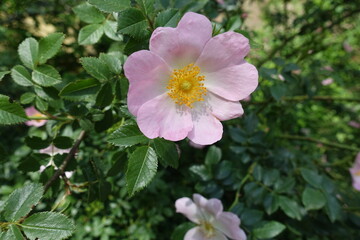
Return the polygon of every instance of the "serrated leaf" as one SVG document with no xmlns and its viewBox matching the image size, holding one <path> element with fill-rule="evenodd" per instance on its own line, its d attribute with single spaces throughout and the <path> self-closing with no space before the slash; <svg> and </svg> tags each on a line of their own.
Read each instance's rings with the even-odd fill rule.
<svg viewBox="0 0 360 240">
<path fill-rule="evenodd" d="M 180 15 L 178 10 L 176 9 L 166 9 L 166 10 L 159 13 L 156 18 L 155 23 L 155 27 L 176 27 L 180 19 Z"/>
<path fill-rule="evenodd" d="M 280 196 L 279 199 L 279 204 L 280 208 L 284 211 L 285 214 L 291 218 L 299 220 L 301 220 L 301 214 L 300 207 L 296 201 L 287 197 L 283 196 Z"/>
<path fill-rule="evenodd" d="M 28 120 L 24 110 L 18 103 L 10 103 L 9 101 L 9 97 L 0 94 L 0 124 L 13 124 L 20 123 L 24 122 Z"/>
<path fill-rule="evenodd" d="M 38 61 L 38 57 L 39 45 L 37 41 L 33 38 L 27 38 L 20 44 L 18 48 L 18 52 L 20 59 L 25 66 L 32 69 L 37 65 Z"/>
<path fill-rule="evenodd" d="M 216 164 L 221 160 L 222 154 L 221 149 L 215 146 L 211 146 L 208 150 L 205 159 L 205 164 L 208 165 L 212 165 Z"/>
<path fill-rule="evenodd" d="M 304 205 L 307 210 L 313 210 L 320 209 L 324 207 L 326 203 L 326 199 L 323 193 L 320 191 L 319 190 L 308 187 L 306 187 L 302 194 L 302 201 Z"/>
<path fill-rule="evenodd" d="M 105 81 L 110 79 L 111 77 L 111 73 L 109 69 L 106 64 L 101 59 L 92 57 L 84 57 L 80 59 L 81 63 L 86 71 L 91 75 L 97 79 L 101 81 Z"/>
<path fill-rule="evenodd" d="M 104 32 L 104 28 L 102 24 L 91 24 L 81 28 L 78 37 L 78 41 L 80 45 L 85 45 L 94 44 L 98 42 L 102 36 Z"/>
<path fill-rule="evenodd" d="M 100 57 L 99 58 L 107 65 L 111 72 L 115 73 L 116 74 L 120 74 L 122 70 L 121 62 L 120 58 L 115 55 L 100 53 Z"/>
<path fill-rule="evenodd" d="M 9 228 L 6 232 L 0 232 L 0 240 L 23 240 L 25 239 L 21 233 L 20 229 L 15 225 L 11 224 Z"/>
<path fill-rule="evenodd" d="M 63 88 L 59 94 L 61 96 L 79 96 L 95 94 L 97 91 L 100 85 L 99 81 L 95 79 L 81 79 L 70 83 Z"/>
<path fill-rule="evenodd" d="M 110 83 L 105 83 L 101 88 L 96 97 L 96 105 L 103 107 L 107 106 L 111 104 L 114 97 L 113 93 L 112 92 L 112 87 Z"/>
<path fill-rule="evenodd" d="M 11 76 L 14 81 L 19 85 L 24 86 L 33 86 L 33 84 L 31 80 L 31 76 L 27 69 L 21 65 L 17 65 L 11 69 Z"/>
<path fill-rule="evenodd" d="M 23 222 L 21 226 L 26 236 L 31 240 L 39 239 L 44 240 L 59 240 L 67 238 L 74 232 L 75 228 L 73 221 L 68 218 L 64 215 L 59 213 L 53 212 L 39 212 L 41 213 L 36 213 L 32 215 Z"/>
<path fill-rule="evenodd" d="M 122 41 L 122 35 L 117 33 L 117 30 L 118 26 L 116 21 L 106 20 L 106 22 L 104 24 L 104 31 L 106 36 L 113 40 L 118 41 Z"/>
<path fill-rule="evenodd" d="M 32 136 L 33 137 L 27 136 L 25 139 L 25 141 L 26 145 L 33 149 L 43 149 L 49 146 L 50 142 L 46 140 L 41 139 L 40 137 Z"/>
<path fill-rule="evenodd" d="M 286 226 L 276 221 L 271 221 L 269 222 L 268 222 L 264 225 L 262 227 L 256 228 L 253 231 L 254 236 L 257 238 L 262 239 L 269 239 L 274 237 L 278 235 L 286 229 Z"/>
<path fill-rule="evenodd" d="M 120 33 L 129 35 L 137 39 L 142 39 L 146 37 L 148 24 L 145 17 L 141 11 L 135 8 L 129 8 L 119 13 L 118 18 L 118 30 Z"/>
<path fill-rule="evenodd" d="M 155 8 L 154 7 L 154 0 L 136 0 L 137 3 L 144 14 L 145 16 L 149 16 L 150 14 L 154 12 Z"/>
<path fill-rule="evenodd" d="M 53 33 L 43 38 L 39 41 L 39 62 L 40 64 L 44 64 L 47 60 L 53 57 L 57 54 L 60 49 L 65 36 L 63 33 Z"/>
<path fill-rule="evenodd" d="M 10 71 L 0 71 L 0 82 L 6 74 L 10 73 Z"/>
<path fill-rule="evenodd" d="M 334 196 L 330 194 L 326 194 L 326 198 L 327 202 L 325 208 L 327 214 L 331 222 L 335 222 L 337 220 L 341 217 L 341 213 L 342 211 L 341 206 L 335 196 Z"/>
<path fill-rule="evenodd" d="M 157 170 L 158 162 L 157 157 L 155 151 L 151 147 L 147 146 L 143 146 L 136 149 L 131 155 L 128 161 L 128 168 L 126 173 L 127 187 L 128 192 L 131 197 L 135 192 L 139 191 L 148 185 L 152 179 L 155 175 Z"/>
<path fill-rule="evenodd" d="M 110 13 L 115 12 L 119 12 L 125 9 L 126 8 L 130 7 L 130 0 L 88 0 L 89 3 L 95 6 L 99 9 L 105 12 L 109 12 Z"/>
<path fill-rule="evenodd" d="M 107 141 L 117 146 L 129 147 L 142 142 L 148 140 L 148 138 L 142 134 L 137 125 L 124 125 L 110 135 Z"/>
<path fill-rule="evenodd" d="M 42 86 L 46 87 L 55 85 L 59 83 L 61 83 L 61 77 L 58 71 L 53 67 L 49 65 L 44 65 L 36 67 L 32 73 L 32 80 L 36 83 Z"/>
<path fill-rule="evenodd" d="M 95 7 L 87 3 L 83 3 L 73 8 L 73 10 L 78 17 L 79 17 L 81 21 L 83 21 L 87 23 L 100 23 L 104 21 L 105 19 L 104 15 Z"/>
<path fill-rule="evenodd" d="M 178 168 L 179 162 L 179 154 L 177 150 L 176 145 L 175 143 L 161 138 L 157 138 L 153 140 L 154 144 L 155 150 L 160 159 L 160 161 L 166 168 L 166 166 L 170 166 L 174 168 Z"/>
<path fill-rule="evenodd" d="M 265 197 L 265 198 L 263 202 L 264 207 L 267 214 L 270 215 L 275 212 L 279 208 L 278 195 L 271 193 Z"/>
<path fill-rule="evenodd" d="M 36 97 L 35 102 L 35 104 L 38 110 L 39 109 L 41 111 L 47 111 L 49 105 L 48 102 L 47 102 L 41 98 L 40 97 Z"/>
<path fill-rule="evenodd" d="M 21 105 L 22 104 L 29 104 L 33 102 L 36 96 L 34 93 L 30 92 L 25 92 L 27 93 L 22 94 L 20 98 Z"/>
<path fill-rule="evenodd" d="M 17 221 L 22 217 L 26 216 L 30 211 L 33 205 L 35 205 L 39 202 L 43 195 L 43 188 L 41 184 L 33 183 L 26 185 L 21 188 L 15 190 L 9 197 L 5 204 L 4 211 L 4 215 L 5 219 L 11 222 Z"/>
<path fill-rule="evenodd" d="M 309 184 L 315 188 L 321 188 L 322 176 L 320 175 L 315 171 L 309 169 L 303 168 L 301 170 L 301 174 L 305 181 Z"/>
<path fill-rule="evenodd" d="M 68 149 L 72 147 L 73 145 L 74 140 L 72 138 L 64 136 L 59 136 L 57 137 L 53 140 L 53 142 L 54 146 L 60 149 Z"/>
</svg>

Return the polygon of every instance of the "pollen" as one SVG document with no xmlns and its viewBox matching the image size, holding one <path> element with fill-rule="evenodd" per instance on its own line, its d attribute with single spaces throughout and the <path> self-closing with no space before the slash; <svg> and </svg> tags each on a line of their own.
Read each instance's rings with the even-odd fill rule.
<svg viewBox="0 0 360 240">
<path fill-rule="evenodd" d="M 207 91 L 206 87 L 204 87 L 204 83 L 205 77 L 200 75 L 200 68 L 194 64 L 190 64 L 181 69 L 177 69 L 173 70 L 173 71 L 168 84 L 167 89 L 169 89 L 168 95 L 174 100 L 176 104 L 185 105 L 192 108 L 194 102 L 203 101 Z"/>
</svg>

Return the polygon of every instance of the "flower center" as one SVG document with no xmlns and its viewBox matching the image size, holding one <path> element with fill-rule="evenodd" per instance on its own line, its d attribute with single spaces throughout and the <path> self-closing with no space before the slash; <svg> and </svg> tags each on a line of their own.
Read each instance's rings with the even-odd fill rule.
<svg viewBox="0 0 360 240">
<path fill-rule="evenodd" d="M 355 173 L 354 175 L 356 176 L 360 176 L 360 170 L 356 172 Z"/>
<path fill-rule="evenodd" d="M 204 76 L 199 76 L 200 70 L 199 66 L 194 66 L 194 64 L 190 64 L 181 69 L 174 69 L 168 84 L 167 89 L 169 89 L 168 95 L 174 100 L 176 104 L 185 105 L 191 108 L 193 103 L 199 101 L 204 101 L 203 95 L 205 97 L 207 90 L 202 81 L 206 80 Z"/>
<path fill-rule="evenodd" d="M 201 221 L 201 225 L 204 231 L 205 236 L 208 238 L 213 237 L 215 234 L 215 230 L 213 226 L 210 222 L 206 221 L 202 222 Z"/>
</svg>

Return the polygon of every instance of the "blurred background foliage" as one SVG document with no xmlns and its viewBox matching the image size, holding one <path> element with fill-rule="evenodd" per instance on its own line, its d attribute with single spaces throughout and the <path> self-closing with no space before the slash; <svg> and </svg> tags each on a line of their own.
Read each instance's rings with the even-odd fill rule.
<svg viewBox="0 0 360 240">
<path fill-rule="evenodd" d="M 130 118 L 120 104 L 124 102 L 126 91 L 126 80 L 120 77 L 115 81 L 122 81 L 122 91 L 117 102 L 105 107 L 94 107 L 82 99 L 68 100 L 58 106 L 51 106 L 49 111 L 58 111 L 89 120 L 89 122 L 73 123 L 59 127 L 61 135 L 74 138 L 85 124 L 95 122 L 94 134 L 87 134 L 75 159 L 67 169 L 75 172 L 66 185 L 60 179 L 48 192 L 35 211 L 55 209 L 61 211 L 75 220 L 77 227 L 72 239 L 141 239 L 181 239 L 188 226 L 184 217 L 175 213 L 174 203 L 177 198 L 199 193 L 209 198 L 214 197 L 221 199 L 225 208 L 239 215 L 249 239 L 295 239 L 318 240 L 346 238 L 350 240 L 360 239 L 360 194 L 352 188 L 349 170 L 359 149 L 360 128 L 355 125 L 360 123 L 360 47 L 360 6 L 357 1 L 335 0 L 270 0 L 266 1 L 204 0 L 156 0 L 152 18 L 160 11 L 170 8 L 177 9 L 181 15 L 187 11 L 197 11 L 209 17 L 214 23 L 214 32 L 235 31 L 242 33 L 251 40 L 252 50 L 247 60 L 257 66 L 260 74 L 259 87 L 249 99 L 243 102 L 245 113 L 244 117 L 224 122 L 224 138 L 213 146 L 200 149 L 192 148 L 186 140 L 178 143 L 180 157 L 178 170 L 160 165 L 156 176 L 148 187 L 131 198 L 126 193 L 124 173 L 128 154 L 135 148 L 122 149 L 106 142 L 107 136 L 114 130 L 121 120 Z M 57 0 L 45 1 L 15 0 L 2 0 L 0 4 L 0 71 L 5 71 L 20 63 L 17 52 L 18 45 L 27 37 L 42 38 L 53 32 L 62 32 L 66 35 L 61 52 L 48 62 L 59 71 L 65 84 L 88 76 L 79 62 L 79 57 L 96 56 L 103 52 L 119 52 L 126 55 L 140 48 L 147 48 L 147 39 L 135 42 L 129 36 L 121 36 L 117 41 L 104 36 L 96 44 L 80 45 L 78 39 L 79 30 L 89 24 L 80 21 L 72 9 L 83 1 Z M 33 164 L 40 166 L 41 162 L 24 142 L 27 135 L 43 137 L 52 136 L 51 130 L 56 121 L 49 121 L 45 130 L 23 125 L 0 126 L 0 196 L 4 201 L 14 189 L 32 181 L 45 183 L 55 171 L 51 166 L 41 173 L 34 170 Z M 15 84 L 7 74 L 0 83 L 0 93 L 17 100 L 30 89 Z M 285 226 L 276 235 L 265 235 L 260 230 L 271 221 L 276 221 Z M 112 15 L 103 14 L 108 18 L 116 20 Z"/>
</svg>

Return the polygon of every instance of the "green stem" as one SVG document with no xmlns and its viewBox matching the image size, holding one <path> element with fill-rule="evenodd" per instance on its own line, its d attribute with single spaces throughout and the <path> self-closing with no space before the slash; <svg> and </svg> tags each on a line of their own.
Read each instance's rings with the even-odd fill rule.
<svg viewBox="0 0 360 240">
<path fill-rule="evenodd" d="M 235 198 L 233 202 L 229 208 L 229 210 L 231 209 L 238 203 L 240 195 L 240 192 L 243 186 L 251 176 L 255 167 L 257 164 L 257 162 L 253 162 L 250 166 L 247 171 L 247 173 L 240 183 L 240 184 L 235 194 Z"/>
<path fill-rule="evenodd" d="M 325 145 L 326 146 L 332 147 L 340 149 L 348 150 L 358 152 L 360 152 L 360 149 L 355 147 L 353 147 L 346 145 L 337 143 L 329 142 L 312 138 L 310 137 L 299 136 L 287 135 L 282 135 L 277 137 L 280 138 L 292 140 L 296 140 L 303 141 L 312 142 Z"/>
<path fill-rule="evenodd" d="M 280 101 L 290 102 L 300 102 L 308 100 L 313 101 L 327 101 L 325 102 L 333 101 L 337 101 L 356 102 L 360 102 L 360 99 L 358 98 L 344 97 L 324 96 L 315 96 L 311 97 L 307 95 L 301 95 L 303 96 L 284 97 L 281 98 Z M 268 100 L 256 102 L 244 102 L 244 104 L 255 105 L 267 104 L 275 101 L 274 99 L 270 99 Z"/>
<path fill-rule="evenodd" d="M 28 116 L 28 119 L 31 120 L 53 120 L 66 121 L 70 121 L 74 120 L 74 119 L 66 117 L 54 117 L 56 116 L 52 117 L 38 117 Z"/>
</svg>

